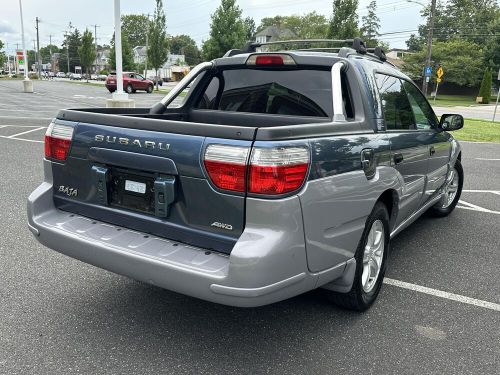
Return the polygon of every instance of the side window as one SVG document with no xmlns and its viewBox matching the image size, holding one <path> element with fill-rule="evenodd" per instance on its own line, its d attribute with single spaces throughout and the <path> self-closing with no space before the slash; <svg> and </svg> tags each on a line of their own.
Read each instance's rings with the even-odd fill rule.
<svg viewBox="0 0 500 375">
<path fill-rule="evenodd" d="M 412 109 L 406 93 L 400 80 L 394 77 L 382 74 L 376 74 L 376 80 L 380 95 L 387 130 L 412 130 L 416 129 L 415 121 Z"/>
<path fill-rule="evenodd" d="M 213 77 L 206 89 L 202 97 L 198 103 L 194 108 L 201 109 L 214 109 L 215 103 L 220 84 L 218 77 Z"/>
<path fill-rule="evenodd" d="M 437 118 L 428 102 L 423 95 L 414 85 L 407 81 L 403 81 L 403 85 L 406 91 L 415 117 L 416 125 L 417 129 L 422 130 L 427 130 L 432 128 L 436 128 L 438 124 Z"/>
<path fill-rule="evenodd" d="M 135 76 L 132 72 L 130 75 L 129 73 L 129 78 L 130 78 L 134 79 L 135 77 Z"/>
</svg>

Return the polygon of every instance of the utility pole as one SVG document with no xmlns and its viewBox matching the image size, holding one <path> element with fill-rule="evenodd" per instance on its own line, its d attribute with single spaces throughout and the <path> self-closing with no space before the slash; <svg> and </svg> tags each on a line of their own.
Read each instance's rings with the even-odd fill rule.
<svg viewBox="0 0 500 375">
<path fill-rule="evenodd" d="M 431 65 L 432 47 L 432 42 L 434 23 L 434 17 L 436 9 L 436 0 L 431 0 L 431 6 L 428 24 L 427 48 L 426 62 L 425 64 L 423 81 L 422 86 L 422 91 L 425 96 L 427 96 L 428 84 L 428 78 L 425 74 L 425 68 Z M 430 76 L 429 79 L 430 81 Z"/>
<path fill-rule="evenodd" d="M 97 56 L 97 27 L 101 27 L 100 26 L 96 24 L 92 26 L 94 26 L 95 34 L 94 32 L 95 42 L 95 56 L 96 54 L 95 61 L 95 73 L 97 74 L 98 59 Z"/>
<path fill-rule="evenodd" d="M 70 67 L 69 54 L 69 40 L 68 35 L 69 35 L 66 31 L 65 34 L 66 42 L 66 46 L 67 64 L 67 72 L 69 75 L 70 71 Z M 71 22 L 69 22 L 69 26 L 70 32 L 72 27 Z"/>
<path fill-rule="evenodd" d="M 25 77 L 23 81 L 23 84 L 24 92 L 33 93 L 33 82 L 29 79 L 27 67 L 28 67 L 27 56 L 25 45 L 24 29 L 23 16 L 22 6 L 22 2 L 23 1 L 19 0 L 20 14 L 21 23 L 22 39 L 23 54 L 24 60 L 24 73 Z"/>
<path fill-rule="evenodd" d="M 54 65 L 53 61 L 52 50 L 51 48 L 52 44 L 51 39 L 52 35 L 49 35 L 49 49 L 50 59 L 51 67 L 51 71 L 54 72 Z"/>
<path fill-rule="evenodd" d="M 147 17 L 147 25 L 146 42 L 146 46 L 145 63 L 145 68 L 144 75 L 146 79 L 147 77 L 147 71 L 148 53 L 148 41 L 150 24 L 149 19 L 150 16 L 148 12 Z"/>
<path fill-rule="evenodd" d="M 37 60 L 38 70 L 37 68 L 38 74 L 38 78 L 41 79 L 41 68 L 42 70 L 41 63 L 41 59 L 39 45 L 39 19 L 40 18 L 36 17 L 36 25 L 37 43 Z"/>
</svg>

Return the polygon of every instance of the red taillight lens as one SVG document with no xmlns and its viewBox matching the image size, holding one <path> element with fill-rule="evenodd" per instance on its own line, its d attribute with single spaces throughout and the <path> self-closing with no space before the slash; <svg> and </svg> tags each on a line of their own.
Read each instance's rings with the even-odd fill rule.
<svg viewBox="0 0 500 375">
<path fill-rule="evenodd" d="M 283 59 L 280 55 L 261 55 L 256 57 L 255 65 L 282 65 L 284 64 Z"/>
<path fill-rule="evenodd" d="M 73 127 L 64 125 L 51 123 L 46 132 L 45 137 L 45 157 L 51 159 L 59 160 L 62 161 L 66 160 L 71 146 L 71 142 L 73 134 Z"/>
<path fill-rule="evenodd" d="M 253 193 L 271 195 L 285 194 L 296 190 L 302 186 L 306 177 L 309 165 L 309 153 L 307 148 L 299 147 L 287 147 L 283 148 L 254 148 L 252 153 L 250 169 L 249 184 L 248 192 Z"/>
<path fill-rule="evenodd" d="M 221 189 L 240 192 L 245 192 L 246 188 L 246 172 L 249 149 L 245 147 L 222 145 L 214 145 L 207 146 L 204 158 L 204 164 L 211 181 L 217 187 Z"/>
</svg>

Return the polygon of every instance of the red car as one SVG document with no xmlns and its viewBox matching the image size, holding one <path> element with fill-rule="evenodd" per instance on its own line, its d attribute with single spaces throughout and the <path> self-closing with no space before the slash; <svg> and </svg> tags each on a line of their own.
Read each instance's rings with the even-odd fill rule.
<svg viewBox="0 0 500 375">
<path fill-rule="evenodd" d="M 139 90 L 144 90 L 149 93 L 153 92 L 154 85 L 152 81 L 145 78 L 141 75 L 137 73 L 133 72 L 123 72 L 123 87 L 126 92 L 130 94 Z M 117 87 L 116 73 L 112 73 L 107 76 L 105 84 L 110 93 L 116 91 Z"/>
</svg>

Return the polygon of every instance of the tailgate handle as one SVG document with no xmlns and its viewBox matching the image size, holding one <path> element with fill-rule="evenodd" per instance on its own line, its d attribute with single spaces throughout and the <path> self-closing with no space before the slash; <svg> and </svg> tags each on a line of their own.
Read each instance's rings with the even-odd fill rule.
<svg viewBox="0 0 500 375">
<path fill-rule="evenodd" d="M 157 178 L 154 182 L 155 202 L 155 216 L 160 217 L 168 217 L 168 208 L 171 203 L 175 200 L 175 177 L 167 176 Z"/>
</svg>

